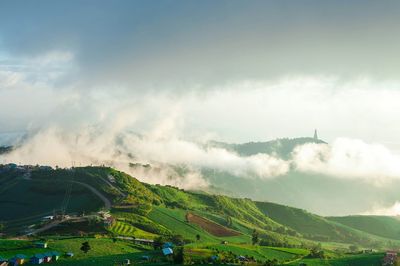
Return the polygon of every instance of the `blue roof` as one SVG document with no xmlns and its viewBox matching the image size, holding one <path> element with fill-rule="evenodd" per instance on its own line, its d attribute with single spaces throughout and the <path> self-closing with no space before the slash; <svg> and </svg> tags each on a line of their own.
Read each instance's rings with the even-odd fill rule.
<svg viewBox="0 0 400 266">
<path fill-rule="evenodd" d="M 42 259 L 44 258 L 44 255 L 42 254 L 36 254 L 31 258 L 35 258 Z"/>
<path fill-rule="evenodd" d="M 18 254 L 14 256 L 15 258 L 20 259 L 24 259 L 28 257 L 23 254 Z"/>
<path fill-rule="evenodd" d="M 163 255 L 169 255 L 173 254 L 173 250 L 170 248 L 164 248 L 162 249 Z"/>
</svg>

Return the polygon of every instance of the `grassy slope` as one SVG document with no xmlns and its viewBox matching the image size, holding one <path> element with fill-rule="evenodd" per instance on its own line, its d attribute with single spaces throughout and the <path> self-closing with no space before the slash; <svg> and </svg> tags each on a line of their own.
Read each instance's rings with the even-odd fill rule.
<svg viewBox="0 0 400 266">
<path fill-rule="evenodd" d="M 393 239 L 400 240 L 400 220 L 394 217 L 382 216 L 366 216 L 358 215 L 356 216 L 334 217 L 329 217 L 328 219 L 356 229 L 362 231 L 379 236 Z"/>
<path fill-rule="evenodd" d="M 274 220 L 297 231 L 306 237 L 313 240 L 329 242 L 331 241 L 363 244 L 367 246 L 374 242 L 382 240 L 378 237 L 363 233 L 357 228 L 351 228 L 347 226 L 317 215 L 312 214 L 300 209 L 267 202 L 258 202 L 257 205 L 263 212 Z"/>
<path fill-rule="evenodd" d="M 72 171 L 62 169 L 50 171 L 37 170 L 32 173 L 32 178 L 37 181 L 56 182 L 64 182 L 68 180 L 77 180 L 91 185 L 103 193 L 115 204 L 133 206 L 131 213 L 113 209 L 113 213 L 122 222 L 129 224 L 133 228 L 139 229 L 144 232 L 136 230 L 145 236 L 146 232 L 153 234 L 182 234 L 185 238 L 193 240 L 196 234 L 200 234 L 203 241 L 219 242 L 222 238 L 216 238 L 194 225 L 186 223 L 184 216 L 188 210 L 193 211 L 224 226 L 228 226 L 225 219 L 229 216 L 233 223 L 229 227 L 242 232 L 243 236 L 229 238 L 231 242 L 249 242 L 252 230 L 256 228 L 263 235 L 277 236 L 290 240 L 286 226 L 293 229 L 307 238 L 317 241 L 355 243 L 362 243 L 368 245 L 374 241 L 383 241 L 367 234 L 363 234 L 356 230 L 302 210 L 283 206 L 278 204 L 254 202 L 249 199 L 240 199 L 224 196 L 190 192 L 168 186 L 161 186 L 144 184 L 124 173 L 110 168 L 102 167 L 84 167 L 76 168 Z M 115 182 L 111 187 L 107 181 L 110 175 L 114 176 Z M 300 237 L 294 232 L 290 232 L 293 237 Z M 144 211 L 138 211 L 141 207 Z M 125 234 L 122 229 L 121 234 Z"/>
</svg>

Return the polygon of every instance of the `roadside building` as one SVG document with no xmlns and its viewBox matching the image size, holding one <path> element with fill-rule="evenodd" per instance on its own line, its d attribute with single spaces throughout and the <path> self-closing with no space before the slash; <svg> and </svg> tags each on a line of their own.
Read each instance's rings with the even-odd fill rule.
<svg viewBox="0 0 400 266">
<path fill-rule="evenodd" d="M 384 258 L 383 257 L 383 261 L 382 265 L 384 266 L 395 265 L 397 258 L 397 252 L 395 251 L 387 251 Z"/>
</svg>

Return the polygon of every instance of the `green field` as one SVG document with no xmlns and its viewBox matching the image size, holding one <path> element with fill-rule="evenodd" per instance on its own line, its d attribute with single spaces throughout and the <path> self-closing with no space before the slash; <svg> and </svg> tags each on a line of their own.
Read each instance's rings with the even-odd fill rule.
<svg viewBox="0 0 400 266">
<path fill-rule="evenodd" d="M 116 221 L 108 230 L 113 233 L 117 235 L 123 236 L 127 236 L 139 238 L 153 239 L 157 235 L 142 230 L 133 226 L 129 223 L 120 221 Z"/>
<path fill-rule="evenodd" d="M 299 265 L 299 262 L 304 262 L 308 266 L 350 266 L 348 265 L 355 266 L 381 266 L 382 264 L 383 254 L 371 254 L 367 255 L 358 255 L 348 256 L 341 258 L 333 259 L 329 260 L 319 259 L 302 259 L 298 261 L 292 263 L 286 264 L 295 266 Z"/>
<path fill-rule="evenodd" d="M 297 256 L 296 251 L 292 253 L 286 250 L 279 250 L 268 247 L 255 246 L 249 245 L 235 245 L 231 244 L 229 245 L 218 244 L 214 245 L 208 245 L 208 247 L 216 249 L 220 251 L 232 251 L 235 255 L 239 255 L 253 257 L 258 260 L 275 259 L 279 261 L 294 260 Z"/>
<path fill-rule="evenodd" d="M 215 242 L 219 240 L 217 238 L 209 234 L 203 230 L 199 227 L 186 222 L 185 215 L 186 215 L 186 211 L 179 209 L 170 209 L 162 207 L 156 207 L 149 213 L 148 218 L 155 222 L 160 224 L 172 231 L 183 236 L 184 238 L 189 239 L 194 241 L 198 233 L 201 237 L 201 240 L 207 242 Z"/>
<path fill-rule="evenodd" d="M 32 241 L 14 240 L 0 240 L 0 257 L 10 258 L 17 254 L 23 254 L 27 256 L 31 256 L 38 253 L 42 253 L 50 251 L 57 251 L 64 255 L 67 252 L 73 252 L 75 257 L 69 258 L 62 256 L 56 265 L 113 265 L 114 262 L 122 262 L 124 258 L 139 259 L 142 255 L 149 254 L 153 256 L 160 256 L 159 252 L 147 249 L 148 248 L 135 245 L 128 241 L 118 240 L 115 243 L 112 239 L 80 238 L 71 238 L 67 239 L 48 239 L 48 249 L 41 249 L 33 248 Z M 90 242 L 91 250 L 86 254 L 80 250 L 81 244 L 86 241 Z"/>
</svg>

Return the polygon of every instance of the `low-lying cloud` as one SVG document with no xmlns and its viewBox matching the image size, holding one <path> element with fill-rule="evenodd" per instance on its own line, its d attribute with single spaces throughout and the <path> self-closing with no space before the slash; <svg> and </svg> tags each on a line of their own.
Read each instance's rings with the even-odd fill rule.
<svg viewBox="0 0 400 266">
<path fill-rule="evenodd" d="M 98 128 L 91 128 L 73 133 L 55 127 L 37 132 L 17 146 L 15 150 L 8 154 L 2 156 L 3 162 L 15 162 L 23 164 L 38 164 L 65 167 L 81 165 L 108 165 L 116 167 L 133 175 L 144 181 L 163 184 L 171 184 L 186 188 L 207 187 L 207 181 L 200 175 L 201 169 L 207 168 L 230 173 L 230 174 L 246 178 L 270 178 L 285 174 L 289 169 L 289 162 L 266 154 L 259 154 L 252 156 L 244 157 L 221 148 L 210 147 L 206 145 L 177 138 L 165 139 L 160 139 L 149 136 L 140 136 L 136 134 L 127 132 L 108 132 Z M 149 164 L 153 167 L 148 169 L 141 167 L 130 167 L 132 163 Z M 173 167 L 185 167 L 185 174 L 179 174 Z"/>
<path fill-rule="evenodd" d="M 300 171 L 318 173 L 340 178 L 355 178 L 373 182 L 377 184 L 395 178 L 400 178 L 400 156 L 394 153 L 384 146 L 380 144 L 369 144 L 361 140 L 344 138 L 338 138 L 331 144 L 307 144 L 297 147 L 293 153 L 293 160 L 296 169 Z"/>
<path fill-rule="evenodd" d="M 375 206 L 369 211 L 361 213 L 363 215 L 372 215 L 391 216 L 400 216 L 400 202 L 398 201 L 396 201 L 393 205 L 384 207 L 385 206 Z"/>
</svg>

